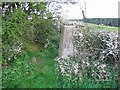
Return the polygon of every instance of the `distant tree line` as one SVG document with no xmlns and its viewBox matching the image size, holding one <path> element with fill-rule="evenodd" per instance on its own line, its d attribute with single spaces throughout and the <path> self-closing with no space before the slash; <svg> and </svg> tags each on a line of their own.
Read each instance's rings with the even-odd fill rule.
<svg viewBox="0 0 120 90">
<path fill-rule="evenodd" d="M 100 25 L 101 24 L 109 26 L 113 26 L 118 27 L 118 18 L 89 18 L 81 20 L 87 23 L 92 23 Z"/>
</svg>

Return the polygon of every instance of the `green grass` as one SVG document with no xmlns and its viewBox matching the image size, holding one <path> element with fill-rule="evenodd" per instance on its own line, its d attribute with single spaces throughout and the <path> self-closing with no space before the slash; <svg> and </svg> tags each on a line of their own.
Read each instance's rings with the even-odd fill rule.
<svg viewBox="0 0 120 90">
<path fill-rule="evenodd" d="M 48 50 L 44 50 L 40 51 L 28 51 L 25 56 L 20 58 L 13 62 L 11 66 L 7 66 L 9 67 L 3 69 L 3 87 L 6 88 L 16 88 L 14 87 L 19 88 L 53 88 L 57 87 L 57 79 L 56 81 L 57 76 L 55 72 L 55 64 L 54 60 L 55 56 L 57 53 L 56 51 L 52 52 L 51 52 Z"/>
<path fill-rule="evenodd" d="M 111 26 L 100 25 L 88 23 L 84 24 L 88 27 L 96 29 L 105 29 L 111 31 L 116 31 L 120 30 L 120 28 Z"/>
</svg>

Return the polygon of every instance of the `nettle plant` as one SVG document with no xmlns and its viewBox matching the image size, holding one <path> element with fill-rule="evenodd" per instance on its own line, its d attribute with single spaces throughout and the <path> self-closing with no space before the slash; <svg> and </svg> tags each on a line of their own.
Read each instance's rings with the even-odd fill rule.
<svg viewBox="0 0 120 90">
<path fill-rule="evenodd" d="M 109 81 L 113 80 L 117 76 L 118 64 L 118 59 L 119 61 L 118 54 L 118 49 L 119 51 L 117 44 L 118 46 L 118 40 L 117 42 L 118 36 L 117 32 L 115 32 L 107 30 L 102 30 L 98 29 L 98 30 L 85 27 L 86 28 L 76 30 L 73 34 L 73 39 L 74 51 L 74 55 L 67 58 L 57 58 L 56 61 L 58 62 L 57 69 L 60 73 L 62 76 L 66 76 L 70 78 L 73 77 L 78 77 L 82 80 L 85 77 L 87 77 L 92 80 L 97 81 Z"/>
</svg>

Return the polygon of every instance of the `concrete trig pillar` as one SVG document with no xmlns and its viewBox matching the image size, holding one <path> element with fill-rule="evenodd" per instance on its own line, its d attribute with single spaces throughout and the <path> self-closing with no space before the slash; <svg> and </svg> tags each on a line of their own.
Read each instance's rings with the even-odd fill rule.
<svg viewBox="0 0 120 90">
<path fill-rule="evenodd" d="M 60 37 L 61 41 L 60 39 L 60 44 L 59 57 L 67 58 L 70 54 L 70 56 L 74 55 L 74 51 L 73 42 L 73 33 L 76 29 L 74 25 L 67 25 L 69 26 L 65 25 L 64 28 L 64 29 L 61 34 L 61 39 Z"/>
</svg>

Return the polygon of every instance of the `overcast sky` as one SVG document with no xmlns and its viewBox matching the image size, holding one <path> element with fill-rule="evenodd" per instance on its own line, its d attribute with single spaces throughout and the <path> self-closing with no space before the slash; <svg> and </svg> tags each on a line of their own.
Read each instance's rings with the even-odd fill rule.
<svg viewBox="0 0 120 90">
<path fill-rule="evenodd" d="M 120 0 L 86 0 L 86 17 L 89 18 L 118 18 L 118 3 Z M 80 9 L 78 4 L 75 5 L 69 4 L 68 5 L 64 5 L 63 12 L 64 10 L 63 14 L 64 18 L 73 19 L 77 19 L 82 18 L 81 10 Z M 79 0 L 82 1 L 84 0 Z"/>
</svg>

